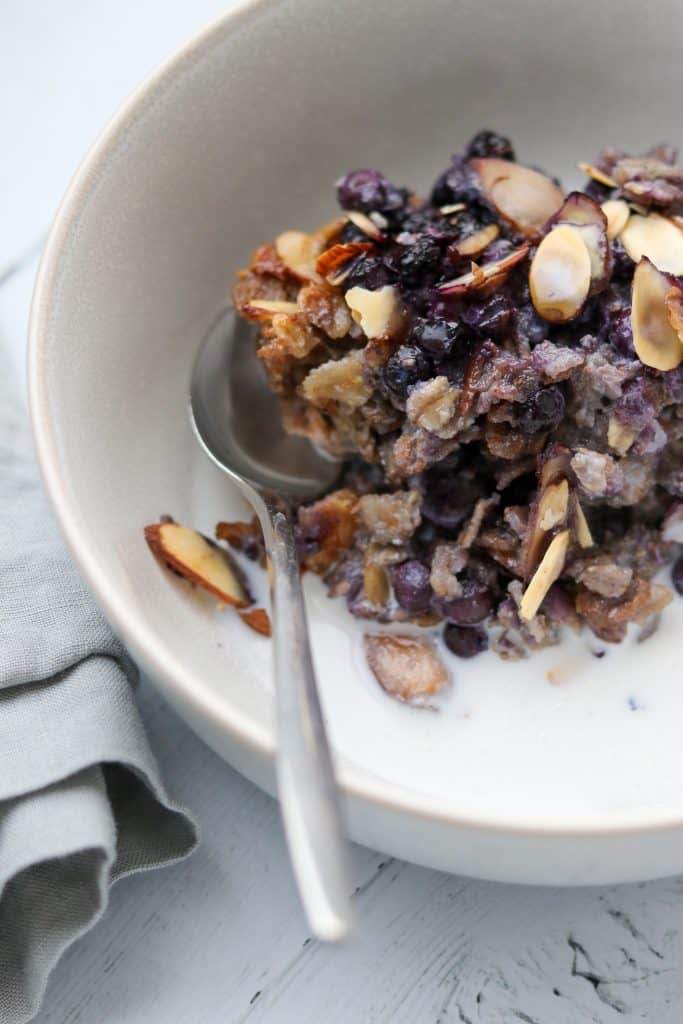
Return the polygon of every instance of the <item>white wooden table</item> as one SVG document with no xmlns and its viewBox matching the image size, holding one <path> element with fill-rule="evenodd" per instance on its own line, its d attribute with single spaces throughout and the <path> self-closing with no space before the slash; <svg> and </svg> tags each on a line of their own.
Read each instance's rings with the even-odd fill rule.
<svg viewBox="0 0 683 1024">
<path fill-rule="evenodd" d="M 147 682 L 139 694 L 145 721 L 171 790 L 194 810 L 204 832 L 200 850 L 185 864 L 118 883 L 104 920 L 67 954 L 51 978 L 40 1024 L 258 1024 L 318 1024 L 517 1024 L 606 1024 L 624 1019 L 679 1024 L 683 1016 L 683 879 L 599 890 L 544 890 L 496 885 L 441 875 L 356 847 L 353 856 L 359 933 L 344 950 L 326 948 L 309 939 L 293 888 L 275 804 L 219 760 L 171 712 Z M 191 4 L 152 0 L 4 0 L 0 6 L 0 121 L 3 143 L 0 165 L 0 342 L 8 347 L 18 387 L 23 387 L 24 342 L 31 289 L 41 244 L 61 193 L 85 148 L 131 88 L 184 38 L 227 6 L 219 0 L 196 0 Z"/>
</svg>

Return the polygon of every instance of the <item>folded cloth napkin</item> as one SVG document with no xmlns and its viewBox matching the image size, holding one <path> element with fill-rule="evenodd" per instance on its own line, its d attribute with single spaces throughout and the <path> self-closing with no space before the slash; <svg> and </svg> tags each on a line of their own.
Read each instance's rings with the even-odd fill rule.
<svg viewBox="0 0 683 1024">
<path fill-rule="evenodd" d="M 0 365 L 0 1024 L 23 1024 L 37 1012 L 50 971 L 66 948 L 97 921 L 107 906 L 109 884 L 126 874 L 167 864 L 186 856 L 196 845 L 196 827 L 187 813 L 168 799 L 133 699 L 136 670 L 96 609 L 62 544 L 38 479 L 23 408 L 10 392 L 7 374 Z"/>
</svg>

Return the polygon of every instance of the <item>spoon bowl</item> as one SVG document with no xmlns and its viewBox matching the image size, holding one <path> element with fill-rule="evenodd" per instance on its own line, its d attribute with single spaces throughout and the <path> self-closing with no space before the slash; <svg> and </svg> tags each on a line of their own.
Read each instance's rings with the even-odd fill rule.
<svg viewBox="0 0 683 1024">
<path fill-rule="evenodd" d="M 305 438 L 285 433 L 282 425 L 277 397 L 268 386 L 264 370 L 257 355 L 255 328 L 229 311 L 219 317 L 205 337 L 194 365 L 191 383 L 190 414 L 197 437 L 209 456 L 242 487 L 246 482 L 256 491 L 269 490 L 295 502 L 313 498 L 330 489 L 339 473 L 339 464 L 315 448 Z"/>
</svg>

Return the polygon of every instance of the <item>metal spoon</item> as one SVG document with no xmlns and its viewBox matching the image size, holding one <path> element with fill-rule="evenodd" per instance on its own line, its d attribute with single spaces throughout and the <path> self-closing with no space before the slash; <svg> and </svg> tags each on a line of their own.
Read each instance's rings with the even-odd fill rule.
<svg viewBox="0 0 683 1024">
<path fill-rule="evenodd" d="M 271 564 L 271 591 L 277 714 L 277 780 L 282 814 L 293 868 L 300 894 L 312 930 L 319 939 L 337 942 L 349 932 L 351 919 L 350 886 L 346 844 L 330 752 L 322 718 L 308 636 L 307 623 L 292 527 L 292 504 L 318 495 L 330 487 L 338 474 L 338 465 L 318 453 L 305 439 L 286 435 L 281 424 L 277 400 L 269 388 L 256 353 L 253 329 L 230 313 L 217 322 L 201 345 L 191 376 L 190 418 L 199 441 L 211 459 L 238 485 L 260 519 Z"/>
</svg>

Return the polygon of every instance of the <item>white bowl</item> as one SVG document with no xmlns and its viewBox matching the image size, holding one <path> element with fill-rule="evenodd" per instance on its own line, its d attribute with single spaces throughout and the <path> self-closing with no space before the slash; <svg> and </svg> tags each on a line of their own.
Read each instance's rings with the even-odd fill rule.
<svg viewBox="0 0 683 1024">
<path fill-rule="evenodd" d="M 352 166 L 381 166 L 393 179 L 425 188 L 453 152 L 480 126 L 510 133 L 523 160 L 572 177 L 573 164 L 609 142 L 638 150 L 663 138 L 678 142 L 681 27 L 675 0 L 659 0 L 656 19 L 643 16 L 640 0 L 539 5 L 535 0 L 451 4 L 448 0 L 337 3 L 288 0 L 245 3 L 175 57 L 133 96 L 84 161 L 59 211 L 40 269 L 30 330 L 30 393 L 36 439 L 47 486 L 71 549 L 112 625 L 178 710 L 206 741 L 259 785 L 274 789 L 269 644 L 158 569 L 143 541 L 142 526 L 164 512 L 209 531 L 217 519 L 243 512 L 238 497 L 202 456 L 190 433 L 186 412 L 188 377 L 196 346 L 226 299 L 233 274 L 255 246 L 286 227 L 313 226 L 334 208 L 333 181 Z M 664 875 L 683 870 L 683 698 L 675 631 L 683 626 L 681 606 L 671 605 L 656 638 L 593 658 L 588 638 L 512 666 L 491 656 L 455 664 L 456 684 L 439 714 L 406 708 L 389 700 L 365 674 L 358 652 L 359 627 L 309 580 L 315 655 L 355 840 L 437 868 L 504 880 L 582 884 Z"/>
</svg>

